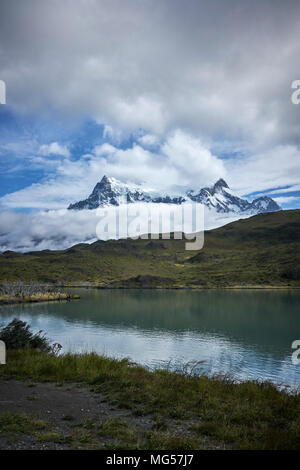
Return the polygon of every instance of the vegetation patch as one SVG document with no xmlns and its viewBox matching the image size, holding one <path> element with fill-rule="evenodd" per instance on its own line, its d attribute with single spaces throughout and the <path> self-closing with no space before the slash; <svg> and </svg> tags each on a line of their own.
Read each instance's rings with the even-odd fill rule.
<svg viewBox="0 0 300 470">
<path fill-rule="evenodd" d="M 300 210 L 287 210 L 258 215 L 234 222 L 214 230 L 206 231 L 204 235 L 204 247 L 199 251 L 186 251 L 185 246 L 186 240 L 175 239 L 163 240 L 159 239 L 119 240 L 98 241 L 91 244 L 79 244 L 65 250 L 52 251 L 48 250 L 25 253 L 4 252 L 0 256 L 0 283 L 26 283 L 51 284 L 56 292 L 58 286 L 94 286 L 104 288 L 218 288 L 237 287 L 241 288 L 258 287 L 300 287 L 299 269 L 300 261 Z M 48 295 L 44 291 L 39 300 L 51 300 L 52 293 Z M 17 296 L 18 301 L 23 301 L 29 298 Z M 29 296 L 32 301 L 37 299 L 33 296 Z"/>
<path fill-rule="evenodd" d="M 0 415 L 0 432 L 2 436 L 5 433 L 11 433 L 32 434 L 35 432 L 43 430 L 47 427 L 45 422 L 36 419 L 32 417 L 25 414 L 8 413 L 4 413 Z"/>
<path fill-rule="evenodd" d="M 60 300 L 66 300 L 77 299 L 80 297 L 77 295 L 71 295 L 51 286 L 45 285 L 40 284 L 32 281 L 27 284 L 21 281 L 15 282 L 4 282 L 0 287 L 0 304 L 19 303 L 38 302 Z"/>
<path fill-rule="evenodd" d="M 152 429 L 141 429 L 138 424 L 131 425 L 127 419 L 90 423 L 68 436 L 72 446 L 123 448 L 176 449 L 206 448 L 212 444 L 221 448 L 227 447 L 238 449 L 300 449 L 300 395 L 278 390 L 270 383 L 249 382 L 235 383 L 227 379 L 211 378 L 185 373 L 176 373 L 164 370 L 149 371 L 126 360 L 116 360 L 94 354 L 66 354 L 57 356 L 43 352 L 28 350 L 8 350 L 7 366 L 0 368 L 0 375 L 34 381 L 49 381 L 57 383 L 72 382 L 87 384 L 110 405 L 127 411 L 136 424 L 146 416 L 152 418 Z"/>
<path fill-rule="evenodd" d="M 34 334 L 34 333 L 30 331 L 30 327 L 27 323 L 22 321 L 15 318 L 7 325 L 0 330 L 0 340 L 4 341 L 6 346 L 7 350 L 18 349 L 30 349 L 47 352 L 51 352 L 53 353 L 59 351 L 62 347 L 57 343 L 51 345 L 50 341 L 46 337 L 42 330 L 41 330 Z"/>
</svg>

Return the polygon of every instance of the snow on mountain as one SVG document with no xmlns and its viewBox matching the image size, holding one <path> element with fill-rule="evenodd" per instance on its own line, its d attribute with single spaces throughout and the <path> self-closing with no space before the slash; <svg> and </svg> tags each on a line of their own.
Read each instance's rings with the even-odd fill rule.
<svg viewBox="0 0 300 470">
<path fill-rule="evenodd" d="M 103 176 L 102 180 L 98 182 L 89 197 L 86 199 L 70 205 L 68 209 L 82 210 L 83 209 L 95 209 L 99 207 L 110 206 L 118 206 L 124 203 L 131 203 L 144 202 L 180 204 L 186 200 L 183 196 L 172 196 L 159 194 L 152 189 L 144 189 L 140 185 L 124 183 L 114 178 Z"/>
<path fill-rule="evenodd" d="M 154 203 L 179 204 L 192 201 L 203 204 L 210 210 L 219 214 L 236 215 L 234 214 L 254 215 L 259 213 L 279 211 L 281 208 L 274 200 L 267 196 L 258 198 L 251 202 L 234 194 L 223 179 L 219 179 L 212 187 L 206 187 L 196 191 L 195 190 L 183 191 L 182 194 L 172 195 L 158 193 L 151 189 L 145 189 L 140 185 L 124 183 L 112 177 L 103 176 L 100 182 L 97 183 L 89 197 L 87 199 L 71 204 L 67 209 L 74 210 L 95 209 L 99 207 L 112 206 L 118 206 L 124 203 Z"/>
</svg>

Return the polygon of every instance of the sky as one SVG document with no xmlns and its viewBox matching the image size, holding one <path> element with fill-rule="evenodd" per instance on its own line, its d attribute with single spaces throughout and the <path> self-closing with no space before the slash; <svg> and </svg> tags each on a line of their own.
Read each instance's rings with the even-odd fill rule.
<svg viewBox="0 0 300 470">
<path fill-rule="evenodd" d="M 146 184 L 164 191 L 181 186 L 196 189 L 212 184 L 222 176 L 234 191 L 250 200 L 264 194 L 271 196 L 284 208 L 300 208 L 300 105 L 291 103 L 292 82 L 300 78 L 299 62 L 300 46 L 300 4 L 298 0 L 188 0 L 46 0 L 0 0 L 0 80 L 6 81 L 6 105 L 0 105 L 0 212 L 11 214 L 65 209 L 70 203 L 87 197 L 104 174 L 123 180 Z"/>
</svg>

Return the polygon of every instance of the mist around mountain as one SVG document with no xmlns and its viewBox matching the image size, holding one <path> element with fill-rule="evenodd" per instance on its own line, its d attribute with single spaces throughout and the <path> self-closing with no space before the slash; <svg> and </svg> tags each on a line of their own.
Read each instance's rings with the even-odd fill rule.
<svg viewBox="0 0 300 470">
<path fill-rule="evenodd" d="M 49 251 L 51 250 L 33 251 L 23 254 L 8 250 L 0 255 L 0 281 L 32 281 L 69 285 L 125 288 L 129 287 L 140 288 L 176 288 L 242 287 L 265 286 L 274 287 L 300 287 L 300 209 L 261 214 L 231 223 L 217 229 L 205 232 L 204 246 L 201 250 L 192 252 L 185 249 L 185 239 L 127 239 L 99 241 L 89 244 L 83 242 L 65 250 Z"/>
<path fill-rule="evenodd" d="M 119 238 L 113 233 L 109 232 L 98 233 L 97 228 L 100 218 L 97 209 L 105 208 L 108 218 L 114 227 L 113 219 L 117 216 L 115 209 L 125 204 L 136 212 L 145 212 L 166 217 L 170 210 L 180 213 L 185 204 L 195 203 L 202 204 L 204 208 L 204 229 L 209 230 L 224 226 L 236 220 L 246 218 L 259 213 L 275 212 L 281 209 L 276 202 L 267 196 L 258 198 L 251 202 L 234 194 L 223 179 L 219 179 L 213 186 L 203 188 L 199 190 L 186 189 L 168 194 L 156 191 L 152 188 L 135 184 L 124 183 L 115 179 L 104 176 L 101 181 L 97 183 L 90 196 L 86 199 L 69 205 L 69 209 L 49 210 L 29 213 L 15 212 L 9 211 L 0 213 L 0 252 L 11 250 L 22 252 L 47 249 L 56 250 L 66 249 L 73 245 L 80 243 L 94 243 L 97 239 L 104 240 Z M 176 226 L 174 231 L 187 231 L 181 226 Z"/>
</svg>

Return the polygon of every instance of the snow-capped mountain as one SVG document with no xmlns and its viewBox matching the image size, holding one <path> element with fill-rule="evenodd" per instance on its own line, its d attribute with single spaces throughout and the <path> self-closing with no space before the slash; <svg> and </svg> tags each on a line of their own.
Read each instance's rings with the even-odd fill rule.
<svg viewBox="0 0 300 470">
<path fill-rule="evenodd" d="M 273 212 L 281 209 L 279 205 L 271 198 L 267 196 L 261 197 L 256 199 L 251 202 L 236 195 L 230 189 L 227 184 L 223 179 L 220 179 L 211 187 L 202 188 L 199 192 L 191 191 L 187 192 L 187 196 L 193 201 L 201 203 L 210 208 L 214 208 L 218 213 L 241 213 L 246 212 L 250 214 L 256 214 L 266 212 Z"/>
<path fill-rule="evenodd" d="M 110 206 L 112 205 L 117 206 L 123 203 L 130 203 L 143 202 L 180 204 L 186 201 L 187 198 L 179 195 L 177 196 L 172 196 L 159 194 L 151 189 L 148 190 L 139 185 L 124 183 L 112 177 L 103 176 L 102 180 L 97 183 L 89 197 L 86 199 L 70 205 L 68 209 L 82 210 L 83 209 L 95 209 L 99 207 Z"/>
<path fill-rule="evenodd" d="M 123 203 L 135 203 L 139 202 L 152 203 L 180 204 L 191 201 L 204 204 L 207 208 L 212 209 L 219 213 L 229 214 L 231 213 L 235 214 L 246 213 L 250 215 L 266 212 L 273 212 L 282 209 L 274 200 L 267 196 L 258 198 L 251 202 L 234 194 L 223 179 L 219 179 L 212 187 L 206 187 L 197 191 L 193 190 L 185 191 L 181 194 L 175 195 L 159 194 L 151 189 L 147 190 L 139 185 L 124 183 L 114 178 L 103 176 L 102 180 L 98 182 L 88 198 L 70 205 L 68 209 L 74 210 L 93 209 L 106 206 L 117 206 Z"/>
</svg>

